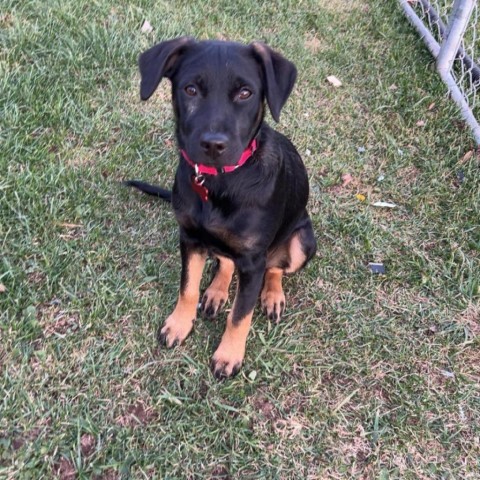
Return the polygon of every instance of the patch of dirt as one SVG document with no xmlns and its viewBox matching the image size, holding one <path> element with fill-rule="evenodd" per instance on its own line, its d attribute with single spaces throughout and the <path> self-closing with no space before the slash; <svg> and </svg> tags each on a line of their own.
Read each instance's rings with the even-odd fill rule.
<svg viewBox="0 0 480 480">
<path fill-rule="evenodd" d="M 43 434 L 47 431 L 48 428 L 51 424 L 51 418 L 45 418 L 39 422 L 36 426 L 29 430 L 20 433 L 14 434 L 12 442 L 12 447 L 14 451 L 21 449 L 25 445 L 33 442 Z"/>
<path fill-rule="evenodd" d="M 118 425 L 126 427 L 136 427 L 148 424 L 155 418 L 155 415 L 151 408 L 145 406 L 144 402 L 137 402 L 136 404 L 128 406 L 123 414 L 117 417 L 116 422 Z"/>
<path fill-rule="evenodd" d="M 11 13 L 4 13 L 0 14 L 0 26 L 3 30 L 4 27 L 5 29 L 8 28 L 12 27 L 14 24 L 14 22 L 13 17 Z"/>
<path fill-rule="evenodd" d="M 397 179 L 400 185 L 409 185 L 415 183 L 420 176 L 421 172 L 418 168 L 413 165 L 410 165 L 405 167 L 398 170 L 396 174 Z"/>
<path fill-rule="evenodd" d="M 480 334 L 480 305 L 472 303 L 468 305 L 466 309 L 456 316 L 455 322 L 466 327 L 473 337 L 478 337 Z"/>
<path fill-rule="evenodd" d="M 92 476 L 92 480 L 118 480 L 122 477 L 114 470 L 112 469 L 108 469 L 103 472 L 104 473 L 97 475 Z"/>
<path fill-rule="evenodd" d="M 80 224 L 68 223 L 58 223 L 57 226 L 63 228 L 62 232 L 58 236 L 63 240 L 74 240 L 80 238 L 82 238 L 85 234 L 83 227 L 84 226 Z"/>
<path fill-rule="evenodd" d="M 411 305 L 422 305 L 426 308 L 432 308 L 432 299 L 421 295 L 418 292 L 399 287 L 388 292 L 382 289 L 378 289 L 376 292 L 375 305 L 375 310 L 379 312 L 384 312 L 386 309 L 392 312 L 399 314 L 409 311 Z"/>
<path fill-rule="evenodd" d="M 275 422 L 275 429 L 277 433 L 282 439 L 286 439 L 291 440 L 298 436 L 306 426 L 295 418 L 288 418 L 284 420 L 280 419 Z"/>
<path fill-rule="evenodd" d="M 458 372 L 454 371 L 453 372 L 449 366 L 444 366 L 439 363 L 438 364 L 423 360 L 423 361 L 419 359 L 414 362 L 414 367 L 417 373 L 421 376 L 428 391 L 433 392 L 450 392 L 456 380 L 456 375 Z"/>
<path fill-rule="evenodd" d="M 282 402 L 282 407 L 284 411 L 288 414 L 294 413 L 295 412 L 302 413 L 305 409 L 308 404 L 308 398 L 304 395 L 298 392 L 292 391 L 285 398 Z"/>
<path fill-rule="evenodd" d="M 68 151 L 68 154 L 62 154 L 62 163 L 71 168 L 76 169 L 86 167 L 93 167 L 95 164 L 99 154 L 96 150 L 83 147 L 77 147 Z"/>
<path fill-rule="evenodd" d="M 329 187 L 325 189 L 328 193 L 335 196 L 346 195 L 352 196 L 355 194 L 361 194 L 369 199 L 371 197 L 373 190 L 373 185 L 364 184 L 359 177 L 355 177 L 348 173 L 344 173 L 341 177 L 341 182 L 335 185 Z"/>
<path fill-rule="evenodd" d="M 33 271 L 28 273 L 27 274 L 27 278 L 29 283 L 35 285 L 39 285 L 45 283 L 46 279 L 45 273 L 37 271 Z"/>
<path fill-rule="evenodd" d="M 66 335 L 74 333 L 79 329 L 80 323 L 78 313 L 67 312 L 63 310 L 61 310 L 59 306 L 55 304 L 43 304 L 37 308 L 38 321 L 42 328 L 45 337 L 48 338 L 54 335 Z"/>
<path fill-rule="evenodd" d="M 335 428 L 335 430 L 338 436 L 337 448 L 336 449 L 345 460 L 352 459 L 358 462 L 357 468 L 361 469 L 372 453 L 372 447 L 366 435 L 364 428 L 361 424 L 358 424 L 354 431 L 351 425 L 346 428 L 339 425 Z"/>
<path fill-rule="evenodd" d="M 94 436 L 90 434 L 84 434 L 81 436 L 80 443 L 80 449 L 83 457 L 89 457 L 94 452 L 96 445 L 96 440 Z"/>
<path fill-rule="evenodd" d="M 312 53 L 316 53 L 322 50 L 324 45 L 323 44 L 321 40 L 316 36 L 316 34 L 307 33 L 305 36 L 304 47 Z"/>
<path fill-rule="evenodd" d="M 269 401 L 267 397 L 260 394 L 260 395 L 252 398 L 252 405 L 255 411 L 259 413 L 261 417 L 268 420 L 272 420 L 278 417 L 278 412 L 276 408 L 273 403 Z"/>
<path fill-rule="evenodd" d="M 218 465 L 212 470 L 210 478 L 213 480 L 229 480 L 232 478 L 229 474 L 227 467 L 223 465 Z"/>
<path fill-rule="evenodd" d="M 56 463 L 53 469 L 54 478 L 62 480 L 74 480 L 76 477 L 76 472 L 75 467 L 72 461 L 63 457 Z"/>
</svg>

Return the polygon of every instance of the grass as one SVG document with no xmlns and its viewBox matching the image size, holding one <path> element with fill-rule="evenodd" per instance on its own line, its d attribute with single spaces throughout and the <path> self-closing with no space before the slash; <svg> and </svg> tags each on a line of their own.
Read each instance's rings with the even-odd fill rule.
<svg viewBox="0 0 480 480">
<path fill-rule="evenodd" d="M 0 20 L 0 127 L 0 367 L 0 479 L 91 478 L 101 479 L 140 478 L 356 478 L 360 479 L 477 478 L 480 464 L 479 258 L 480 164 L 470 135 L 433 70 L 432 60 L 394 2 L 363 2 L 359 0 L 254 2 L 250 1 L 144 2 L 2 1 Z M 305 160 L 311 178 L 311 211 L 320 247 L 318 255 L 303 273 L 286 280 L 287 315 L 278 328 L 256 313 L 243 372 L 232 381 L 217 383 L 207 367 L 225 322 L 197 320 L 195 331 L 184 346 L 168 351 L 158 349 L 153 333 L 174 306 L 180 273 L 176 223 L 168 206 L 118 187 L 119 180 L 133 177 L 171 185 L 177 157 L 167 81 L 146 105 L 139 102 L 136 57 L 153 42 L 183 34 L 243 41 L 264 40 L 296 62 L 300 78 L 277 127 L 292 138 Z M 387 273 L 376 277 L 367 270 L 368 261 L 384 261 Z M 337 89 L 324 82 L 328 74 L 339 77 L 344 85 Z M 379 200 L 398 204 L 392 211 L 371 206 Z M 144 18 L 155 27 L 149 35 L 139 31 Z M 342 186 L 344 174 L 351 174 L 352 182 Z"/>
</svg>

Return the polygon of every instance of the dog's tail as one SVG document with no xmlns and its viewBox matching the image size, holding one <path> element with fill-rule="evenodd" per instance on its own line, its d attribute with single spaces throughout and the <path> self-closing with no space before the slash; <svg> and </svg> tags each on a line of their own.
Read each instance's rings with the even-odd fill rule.
<svg viewBox="0 0 480 480">
<path fill-rule="evenodd" d="M 167 202 L 171 202 L 172 192 L 157 186 L 149 184 L 145 182 L 134 180 L 123 181 L 123 185 L 137 188 L 139 190 L 149 195 L 155 196 L 161 198 Z"/>
</svg>

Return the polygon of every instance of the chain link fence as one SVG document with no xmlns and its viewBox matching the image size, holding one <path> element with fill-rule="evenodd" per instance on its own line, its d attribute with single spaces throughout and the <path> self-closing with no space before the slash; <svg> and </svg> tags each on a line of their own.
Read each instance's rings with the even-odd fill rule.
<svg viewBox="0 0 480 480">
<path fill-rule="evenodd" d="M 479 9 L 476 0 L 399 0 L 402 7 L 407 17 L 414 26 L 436 60 L 438 73 L 446 84 L 452 97 L 460 107 L 462 115 L 472 129 L 476 142 L 480 145 L 480 126 L 477 119 L 480 119 L 480 68 L 477 64 L 480 57 L 480 41 Z"/>
</svg>

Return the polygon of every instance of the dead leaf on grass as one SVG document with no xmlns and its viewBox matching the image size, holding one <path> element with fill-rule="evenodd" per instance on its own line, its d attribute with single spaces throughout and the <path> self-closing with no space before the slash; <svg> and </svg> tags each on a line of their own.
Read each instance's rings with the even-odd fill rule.
<svg viewBox="0 0 480 480">
<path fill-rule="evenodd" d="M 460 162 L 462 164 L 466 163 L 467 162 L 472 158 L 474 154 L 474 150 L 470 150 L 465 154 Z"/>
<path fill-rule="evenodd" d="M 70 229 L 79 228 L 83 227 L 83 225 L 79 224 L 69 223 L 61 222 L 63 223 L 58 223 L 59 226 Z"/>
<path fill-rule="evenodd" d="M 346 187 L 347 185 L 353 181 L 353 177 L 348 173 L 344 174 L 343 174 L 341 178 L 342 180 L 342 187 Z"/>
<path fill-rule="evenodd" d="M 7 290 L 4 284 L 2 283 L 0 283 L 0 293 L 5 293 Z"/>
<path fill-rule="evenodd" d="M 383 208 L 396 208 L 397 206 L 395 203 L 382 201 L 377 201 L 372 204 L 372 206 Z"/>
<path fill-rule="evenodd" d="M 331 75 L 327 77 L 327 81 L 332 85 L 337 88 L 342 86 L 342 82 L 335 76 L 333 75 Z"/>
</svg>

